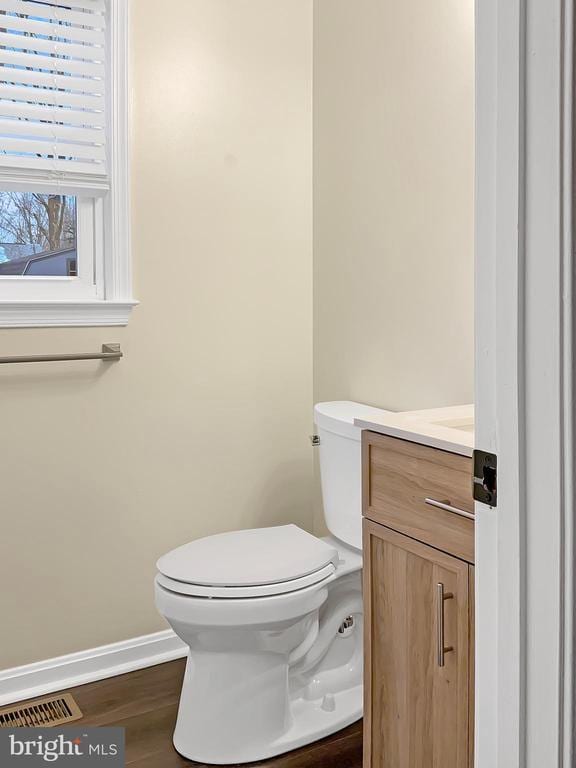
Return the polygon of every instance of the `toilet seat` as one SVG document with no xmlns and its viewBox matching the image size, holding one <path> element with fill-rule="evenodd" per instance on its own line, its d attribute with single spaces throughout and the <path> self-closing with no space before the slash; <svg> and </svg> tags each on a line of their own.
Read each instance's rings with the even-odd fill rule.
<svg viewBox="0 0 576 768">
<path fill-rule="evenodd" d="M 207 537 L 189 543 L 170 552 L 159 559 L 157 582 L 161 587 L 178 594 L 197 597 L 229 599 L 272 596 L 294 592 L 324 581 L 335 573 L 338 562 L 338 552 L 336 548 L 293 525 L 237 531 Z"/>
<path fill-rule="evenodd" d="M 187 583 L 171 579 L 161 574 L 157 575 L 156 580 L 159 585 L 168 590 L 178 594 L 199 597 L 227 599 L 250 598 L 273 596 L 290 593 L 322 582 L 330 578 L 337 570 L 332 563 L 315 572 L 300 578 L 270 584 L 241 587 L 235 586 L 209 586 Z"/>
</svg>

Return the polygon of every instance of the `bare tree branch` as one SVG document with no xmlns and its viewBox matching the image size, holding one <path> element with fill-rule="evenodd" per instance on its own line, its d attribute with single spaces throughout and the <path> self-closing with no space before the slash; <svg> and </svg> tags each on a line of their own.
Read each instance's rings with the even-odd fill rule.
<svg viewBox="0 0 576 768">
<path fill-rule="evenodd" d="M 76 233 L 76 198 L 60 195 L 44 195 L 33 193 L 2 192 L 0 196 L 0 241 L 36 245 L 45 250 L 57 250 L 75 241 Z"/>
</svg>

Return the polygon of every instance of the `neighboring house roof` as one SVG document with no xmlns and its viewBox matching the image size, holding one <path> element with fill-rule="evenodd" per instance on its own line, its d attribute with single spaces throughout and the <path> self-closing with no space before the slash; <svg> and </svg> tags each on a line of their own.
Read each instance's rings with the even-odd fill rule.
<svg viewBox="0 0 576 768">
<path fill-rule="evenodd" d="M 76 248 L 66 248 L 57 250 L 44 252 L 36 255 L 15 259 L 0 263 L 0 276 L 15 276 L 28 274 L 33 267 L 43 261 L 52 260 L 59 258 L 72 259 L 76 259 Z"/>
<path fill-rule="evenodd" d="M 41 254 L 46 251 L 41 245 L 27 243 L 10 243 L 0 242 L 0 251 L 3 253 L 7 260 L 19 259 Z"/>
</svg>

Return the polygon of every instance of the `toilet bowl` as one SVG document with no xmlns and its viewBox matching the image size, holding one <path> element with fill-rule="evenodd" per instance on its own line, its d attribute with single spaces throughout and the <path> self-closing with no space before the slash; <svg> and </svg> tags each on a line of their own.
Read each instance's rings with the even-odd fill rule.
<svg viewBox="0 0 576 768">
<path fill-rule="evenodd" d="M 292 525 L 222 533 L 191 542 L 159 558 L 155 583 L 156 606 L 189 649 L 174 739 L 176 750 L 186 758 L 210 764 L 246 763 L 272 757 L 329 735 L 362 717 L 362 628 L 360 462 L 360 432 L 352 420 L 373 415 L 377 409 L 349 402 L 319 404 L 314 411 L 319 434 L 322 487 L 326 519 L 331 535 L 320 539 Z"/>
</svg>

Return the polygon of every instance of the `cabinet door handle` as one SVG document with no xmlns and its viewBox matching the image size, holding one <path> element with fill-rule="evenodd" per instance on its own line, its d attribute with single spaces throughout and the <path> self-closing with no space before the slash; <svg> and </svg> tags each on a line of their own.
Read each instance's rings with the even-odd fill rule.
<svg viewBox="0 0 576 768">
<path fill-rule="evenodd" d="M 475 519 L 475 515 L 471 513 L 453 506 L 451 505 L 449 500 L 438 501 L 430 498 L 425 498 L 425 503 L 428 505 L 450 512 L 469 519 Z"/>
<path fill-rule="evenodd" d="M 444 593 L 444 583 L 437 583 L 437 663 L 439 667 L 445 667 L 445 654 L 454 651 L 453 646 L 445 647 L 444 616 L 444 602 L 454 598 L 453 593 Z"/>
</svg>

